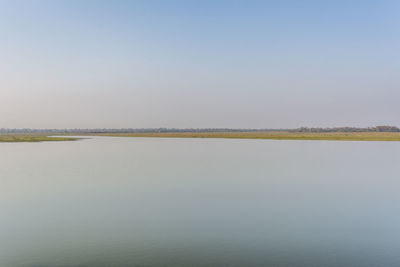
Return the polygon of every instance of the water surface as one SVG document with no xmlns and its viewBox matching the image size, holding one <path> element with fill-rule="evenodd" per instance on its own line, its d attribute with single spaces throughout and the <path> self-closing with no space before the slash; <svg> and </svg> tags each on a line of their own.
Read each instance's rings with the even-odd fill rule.
<svg viewBox="0 0 400 267">
<path fill-rule="evenodd" d="M 74 142 L 25 143 L 0 143 L 0 266 L 8 267 L 57 266 L 86 266 L 90 267 L 121 266 L 400 266 L 400 149 L 400 142 L 283 141 L 269 140 L 134 138 L 95 137 Z"/>
</svg>

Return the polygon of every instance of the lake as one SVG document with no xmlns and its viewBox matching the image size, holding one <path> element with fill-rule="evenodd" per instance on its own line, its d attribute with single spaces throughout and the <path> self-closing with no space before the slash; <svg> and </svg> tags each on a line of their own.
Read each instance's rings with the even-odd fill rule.
<svg viewBox="0 0 400 267">
<path fill-rule="evenodd" d="M 146 138 L 95 137 L 73 142 L 15 143 L 0 143 L 0 267 L 34 267 L 184 266 L 400 266 L 400 142 L 281 141 L 273 140 Z"/>
</svg>

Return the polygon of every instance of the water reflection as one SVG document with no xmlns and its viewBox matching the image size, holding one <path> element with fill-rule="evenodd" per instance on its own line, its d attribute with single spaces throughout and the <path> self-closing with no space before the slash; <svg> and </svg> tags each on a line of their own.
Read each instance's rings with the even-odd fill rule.
<svg viewBox="0 0 400 267">
<path fill-rule="evenodd" d="M 400 144 L 395 142 L 274 141 L 269 140 L 176 139 L 128 138 L 97 137 L 76 142 L 69 142 L 1 144 L 0 187 L 0 209 L 3 216 L 0 222 L 0 266 L 246 266 L 398 266 L 400 262 L 398 255 L 400 244 L 398 177 L 400 172 Z"/>
</svg>

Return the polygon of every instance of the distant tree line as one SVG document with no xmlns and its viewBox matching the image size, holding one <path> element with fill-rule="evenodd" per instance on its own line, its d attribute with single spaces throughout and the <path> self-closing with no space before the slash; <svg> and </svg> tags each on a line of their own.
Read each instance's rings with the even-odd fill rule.
<svg viewBox="0 0 400 267">
<path fill-rule="evenodd" d="M 221 128 L 187 128 L 183 129 L 175 128 L 131 128 L 111 129 L 107 128 L 85 129 L 27 129 L 29 128 L 21 129 L 13 129 L 1 128 L 0 133 L 6 133 L 10 134 L 17 133 L 41 133 L 52 134 L 50 133 L 59 134 L 73 134 L 86 133 L 84 134 L 93 133 L 163 133 L 186 132 L 190 133 L 197 132 L 249 132 L 272 131 L 286 131 L 289 129 L 243 129 Z"/>
<path fill-rule="evenodd" d="M 377 126 L 375 127 L 362 128 L 352 127 L 344 127 L 324 128 L 315 128 L 303 127 L 296 129 L 290 130 L 288 131 L 295 132 L 305 132 L 312 133 L 333 132 L 400 132 L 400 128 L 393 126 Z"/>
<path fill-rule="evenodd" d="M 295 129 L 260 129 L 216 128 L 187 128 L 183 129 L 175 128 L 132 128 L 110 129 L 106 128 L 88 129 L 31 129 L 27 128 L 21 129 L 14 129 L 0 128 L 0 134 L 9 134 L 22 133 L 31 134 L 35 133 L 56 134 L 80 134 L 123 133 L 173 133 L 180 132 L 184 133 L 209 132 L 254 132 L 277 131 L 302 132 L 308 133 L 337 132 L 400 132 L 400 128 L 393 126 L 377 126 L 375 127 L 362 128 L 352 127 L 319 128 L 302 127 Z"/>
</svg>

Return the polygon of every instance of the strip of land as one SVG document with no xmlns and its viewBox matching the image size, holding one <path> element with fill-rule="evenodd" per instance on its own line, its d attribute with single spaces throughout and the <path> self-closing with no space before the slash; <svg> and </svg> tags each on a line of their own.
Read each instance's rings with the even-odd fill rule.
<svg viewBox="0 0 400 267">
<path fill-rule="evenodd" d="M 13 135 L 0 135 L 0 142 L 35 142 L 54 141 L 74 141 L 79 139 L 80 138 L 64 137 L 42 136 L 32 135 L 24 135 L 17 134 Z"/>
<path fill-rule="evenodd" d="M 81 139 L 73 136 L 103 136 L 126 137 L 182 138 L 219 138 L 242 139 L 261 139 L 284 140 L 322 140 L 345 141 L 400 141 L 400 132 L 380 132 L 376 131 L 360 132 L 302 132 L 290 130 L 288 131 L 275 131 L 271 130 L 267 131 L 195 131 L 164 131 L 158 132 L 154 130 L 150 132 L 77 132 L 70 131 L 66 132 L 61 132 L 19 133 L 0 134 L 0 142 L 33 142 L 56 141 L 73 141 Z"/>
<path fill-rule="evenodd" d="M 182 132 L 140 133 L 107 133 L 89 134 L 92 135 L 122 137 L 146 137 L 169 138 L 221 138 L 244 139 L 262 139 L 285 140 L 325 140 L 348 141 L 400 141 L 400 132 L 341 132 L 319 133 L 306 133 L 283 131 L 268 131 L 266 132 Z"/>
</svg>

